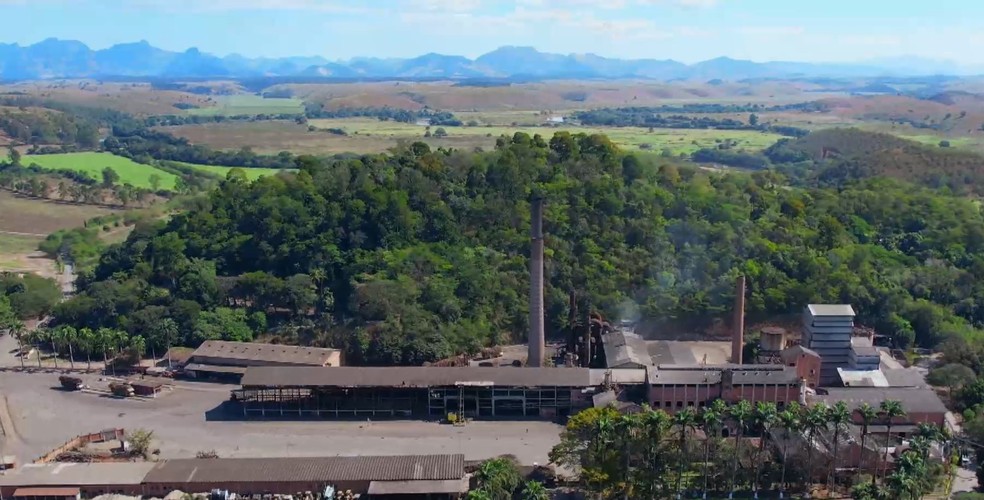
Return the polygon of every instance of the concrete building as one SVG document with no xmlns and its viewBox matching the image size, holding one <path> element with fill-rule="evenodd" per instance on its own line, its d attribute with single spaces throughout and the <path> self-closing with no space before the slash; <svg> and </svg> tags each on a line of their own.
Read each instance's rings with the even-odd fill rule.
<svg viewBox="0 0 984 500">
<path fill-rule="evenodd" d="M 672 413 L 686 408 L 697 409 L 705 407 L 718 398 L 730 404 L 743 400 L 753 403 L 762 402 L 775 402 L 780 409 L 792 401 L 802 401 L 803 380 L 797 373 L 795 368 L 777 365 L 726 365 L 717 367 L 705 366 L 661 366 L 648 368 L 649 402 L 652 408 L 661 409 Z"/>
<path fill-rule="evenodd" d="M 485 367 L 433 367 L 341 367 L 328 370 L 312 367 L 250 367 L 242 380 L 242 389 L 233 391 L 232 398 L 241 404 L 245 416 L 298 416 L 342 417 L 361 416 L 413 416 L 444 417 L 453 412 L 469 418 L 504 417 L 561 417 L 591 406 L 591 399 L 604 383 L 604 371 L 585 368 Z M 612 384 L 622 376 L 612 369 Z"/>
<path fill-rule="evenodd" d="M 812 388 L 818 387 L 819 383 L 821 364 L 822 361 L 818 353 L 810 349 L 800 345 L 796 345 L 782 350 L 779 354 L 779 358 L 784 366 L 795 368 L 798 376 L 804 380 L 807 387 Z"/>
<path fill-rule="evenodd" d="M 247 368 L 253 366 L 292 366 L 337 367 L 342 365 L 341 351 L 336 349 L 319 348 L 245 342 L 213 341 L 205 341 L 193 352 L 184 368 L 185 374 L 192 377 L 211 377 L 238 380 L 245 373 Z"/>
<path fill-rule="evenodd" d="M 850 367 L 851 340 L 853 332 L 853 321 L 855 313 L 851 305 L 812 304 L 807 306 L 804 315 L 804 331 L 803 344 L 818 354 L 821 359 L 821 367 L 819 381 L 822 386 L 838 382 L 837 367 L 846 368 Z"/>
<path fill-rule="evenodd" d="M 849 357 L 849 368 L 856 370 L 879 370 L 881 357 L 879 350 L 873 346 L 871 340 L 866 337 L 852 337 L 851 342 L 851 349 Z"/>
<path fill-rule="evenodd" d="M 23 497 L 40 496 L 58 496 L 62 497 L 73 496 L 66 490 L 59 490 L 57 495 L 41 495 L 44 489 L 56 488 L 73 490 L 74 494 L 90 498 L 98 495 L 107 494 L 142 495 L 142 480 L 155 464 L 148 462 L 126 462 L 124 463 L 63 463 L 29 464 L 7 471 L 0 476 L 0 492 L 4 498 L 12 498 L 19 489 L 36 489 L 21 491 Z"/>
<path fill-rule="evenodd" d="M 228 490 L 239 495 L 294 494 L 307 491 L 321 493 L 330 485 L 338 491 L 347 490 L 374 498 L 400 494 L 430 495 L 429 498 L 456 498 L 468 491 L 468 482 L 464 466 L 464 456 L 460 454 L 442 455 L 388 456 L 322 457 L 195 459 L 168 460 L 158 463 L 144 478 L 144 495 L 162 497 L 172 491 L 208 492 L 214 489 Z"/>
</svg>

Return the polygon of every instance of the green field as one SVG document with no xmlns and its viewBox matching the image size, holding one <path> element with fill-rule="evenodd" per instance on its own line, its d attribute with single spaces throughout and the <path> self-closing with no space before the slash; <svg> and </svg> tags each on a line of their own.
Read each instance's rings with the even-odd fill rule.
<svg viewBox="0 0 984 500">
<path fill-rule="evenodd" d="M 151 175 L 159 176 L 161 189 L 174 189 L 176 176 L 148 165 L 137 163 L 127 158 L 118 156 L 109 153 L 83 152 L 79 153 L 53 154 L 49 155 L 29 155 L 24 157 L 22 161 L 25 165 L 36 164 L 43 168 L 55 170 L 64 169 L 83 172 L 94 179 L 101 180 L 103 168 L 111 167 L 119 175 L 121 184 L 130 184 L 135 187 L 148 188 L 153 187 L 150 181 Z"/>
<path fill-rule="evenodd" d="M 213 98 L 216 102 L 217 106 L 188 109 L 187 113 L 192 115 L 211 116 L 225 116 L 271 114 L 300 114 L 304 112 L 304 105 L 302 100 L 290 98 L 266 98 L 255 95 L 235 95 L 231 96 L 221 96 Z"/>
<path fill-rule="evenodd" d="M 673 154 L 690 153 L 703 147 L 713 147 L 721 140 L 735 140 L 738 149 L 761 150 L 775 143 L 783 136 L 755 131 L 698 129 L 654 129 L 651 133 L 647 128 L 635 127 L 583 127 L 562 125 L 537 127 L 485 126 L 472 127 L 431 127 L 432 134 L 439 128 L 446 130 L 448 139 L 469 138 L 494 144 L 494 138 L 504 134 L 509 135 L 519 131 L 532 135 L 539 134 L 548 139 L 556 132 L 562 131 L 605 134 L 616 144 L 627 151 L 645 148 L 657 152 L 668 148 Z M 388 138 L 393 140 L 423 138 L 426 130 L 423 126 L 407 123 L 360 118 L 324 119 L 310 120 L 310 124 L 323 129 L 338 128 L 345 131 L 352 137 Z"/>
<path fill-rule="evenodd" d="M 234 167 L 222 166 L 203 165 L 180 162 L 172 162 L 185 166 L 193 168 L 197 170 L 216 174 L 224 178 L 231 169 L 235 168 L 239 168 L 245 172 L 247 178 L 252 181 L 264 176 L 271 176 L 283 171 L 283 169 Z"/>
</svg>

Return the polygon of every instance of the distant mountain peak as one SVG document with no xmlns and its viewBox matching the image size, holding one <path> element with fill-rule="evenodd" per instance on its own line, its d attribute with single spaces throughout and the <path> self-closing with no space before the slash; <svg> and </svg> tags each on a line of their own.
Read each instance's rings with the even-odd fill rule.
<svg viewBox="0 0 984 500">
<path fill-rule="evenodd" d="M 192 46 L 180 53 L 153 47 L 147 40 L 118 44 L 106 49 L 94 51 L 80 41 L 50 37 L 32 45 L 0 44 L 0 79 L 17 80 L 113 76 L 171 78 L 194 78 L 217 77 L 240 78 L 261 76 L 347 78 L 649 78 L 662 80 L 733 81 L 751 78 L 834 77 L 880 76 L 888 74 L 919 75 L 956 74 L 961 69 L 949 61 L 935 61 L 907 56 L 854 64 L 835 64 L 792 62 L 756 62 L 724 56 L 689 65 L 669 59 L 619 59 L 591 53 L 563 54 L 543 52 L 529 45 L 504 45 L 473 59 L 462 56 L 431 52 L 410 58 L 354 57 L 346 61 L 331 62 L 320 56 L 304 57 L 254 58 L 234 53 L 220 58 Z"/>
</svg>

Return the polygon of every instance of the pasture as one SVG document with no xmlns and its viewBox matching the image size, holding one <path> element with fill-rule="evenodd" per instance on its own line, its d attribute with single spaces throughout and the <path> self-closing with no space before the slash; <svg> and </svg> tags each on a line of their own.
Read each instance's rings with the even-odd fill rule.
<svg viewBox="0 0 984 500">
<path fill-rule="evenodd" d="M 629 127 L 619 128 L 579 127 L 571 126 L 541 127 L 482 126 L 476 127 L 443 127 L 448 136 L 440 138 L 432 135 L 439 127 L 431 127 L 432 137 L 424 137 L 427 128 L 419 125 L 366 118 L 312 119 L 309 124 L 322 129 L 337 128 L 345 131 L 347 135 L 337 135 L 323 130 L 309 131 L 307 127 L 290 121 L 234 122 L 202 124 L 159 128 L 164 131 L 189 139 L 192 143 L 201 144 L 220 149 L 233 150 L 249 145 L 258 153 L 275 154 L 281 151 L 290 151 L 296 154 L 373 153 L 385 152 L 402 141 L 424 141 L 433 148 L 440 147 L 464 149 L 493 148 L 497 137 L 521 131 L 532 135 L 538 133 L 548 139 L 556 132 L 562 131 L 606 134 L 625 151 L 639 151 L 644 149 L 659 152 L 666 148 L 673 154 L 690 153 L 702 147 L 712 147 L 722 140 L 734 140 L 739 149 L 760 150 L 774 143 L 782 136 L 754 131 L 706 130 L 696 129 L 655 129 L 651 132 L 644 128 Z"/>
<path fill-rule="evenodd" d="M 176 176 L 149 165 L 137 163 L 127 158 L 114 155 L 109 153 L 82 152 L 80 153 L 71 153 L 44 155 L 28 155 L 21 160 L 24 165 L 36 164 L 45 169 L 58 170 L 64 169 L 82 172 L 94 179 L 101 180 L 103 168 L 110 167 L 118 174 L 120 183 L 143 188 L 152 188 L 151 176 L 157 175 L 160 189 L 174 189 Z"/>
<path fill-rule="evenodd" d="M 22 270 L 33 271 L 48 276 L 54 276 L 54 262 L 36 254 L 37 246 L 48 234 L 57 230 L 81 226 L 87 220 L 94 217 L 119 212 L 116 210 L 99 206 L 75 204 L 31 198 L 6 191 L 0 191 L 0 270 Z"/>
<path fill-rule="evenodd" d="M 172 162 L 200 171 L 215 174 L 224 178 L 232 168 L 239 168 L 245 172 L 247 179 L 252 181 L 265 176 L 272 176 L 283 171 L 282 169 L 264 168 L 231 167 L 225 166 L 202 165 L 180 162 Z"/>
<path fill-rule="evenodd" d="M 261 96 L 245 94 L 213 97 L 214 106 L 188 109 L 186 114 L 205 116 L 225 116 L 271 114 L 300 114 L 304 112 L 304 105 L 302 100 L 290 98 L 265 98 Z"/>
</svg>

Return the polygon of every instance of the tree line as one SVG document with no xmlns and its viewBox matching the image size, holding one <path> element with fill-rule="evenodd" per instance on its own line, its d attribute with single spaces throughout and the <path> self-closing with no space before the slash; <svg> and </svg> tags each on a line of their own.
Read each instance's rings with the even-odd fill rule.
<svg viewBox="0 0 984 500">
<path fill-rule="evenodd" d="M 895 470 L 889 471 L 887 449 L 881 441 L 870 454 L 860 454 L 860 465 L 847 475 L 837 469 L 848 466 L 841 445 L 855 414 L 860 421 L 860 447 L 864 449 L 876 441 L 871 431 L 872 425 L 885 425 L 891 437 L 893 420 L 906 414 L 899 401 L 883 401 L 877 408 L 864 403 L 852 412 L 843 401 L 830 406 L 820 403 L 805 407 L 793 402 L 781 410 L 772 402 L 753 404 L 743 400 L 731 406 L 718 399 L 700 410 L 684 409 L 672 415 L 645 407 L 638 413 L 620 413 L 611 407 L 587 409 L 570 418 L 558 445 L 550 452 L 551 462 L 578 472 L 578 484 L 587 492 L 603 498 L 678 498 L 700 492 L 704 498 L 730 496 L 747 490 L 757 496 L 760 492 L 809 493 L 816 484 L 848 491 L 858 500 L 918 498 L 933 491 L 948 470 L 949 456 L 941 464 L 930 459 L 930 447 L 950 441 L 940 428 L 922 423 L 899 458 Z M 756 446 L 744 438 L 758 437 Z M 726 429 L 730 436 L 722 437 Z"/>
<path fill-rule="evenodd" d="M 389 120 L 406 123 L 415 123 L 422 120 L 426 120 L 433 126 L 462 126 L 462 121 L 456 118 L 452 112 L 436 110 L 425 107 L 419 110 L 410 110 L 385 106 L 381 107 L 348 107 L 333 109 L 328 109 L 324 102 L 305 102 L 305 116 L 312 119 L 327 118 L 371 117 L 384 121 Z"/>
<path fill-rule="evenodd" d="M 574 112 L 570 117 L 584 125 L 595 126 L 664 128 L 693 129 L 750 130 L 778 133 L 795 137 L 802 137 L 808 134 L 808 130 L 790 126 L 784 126 L 762 122 L 756 113 L 750 113 L 746 122 L 732 118 L 717 118 L 709 116 L 677 114 L 664 115 L 659 108 L 637 107 L 626 107 L 624 108 L 602 108 Z"/>
</svg>

